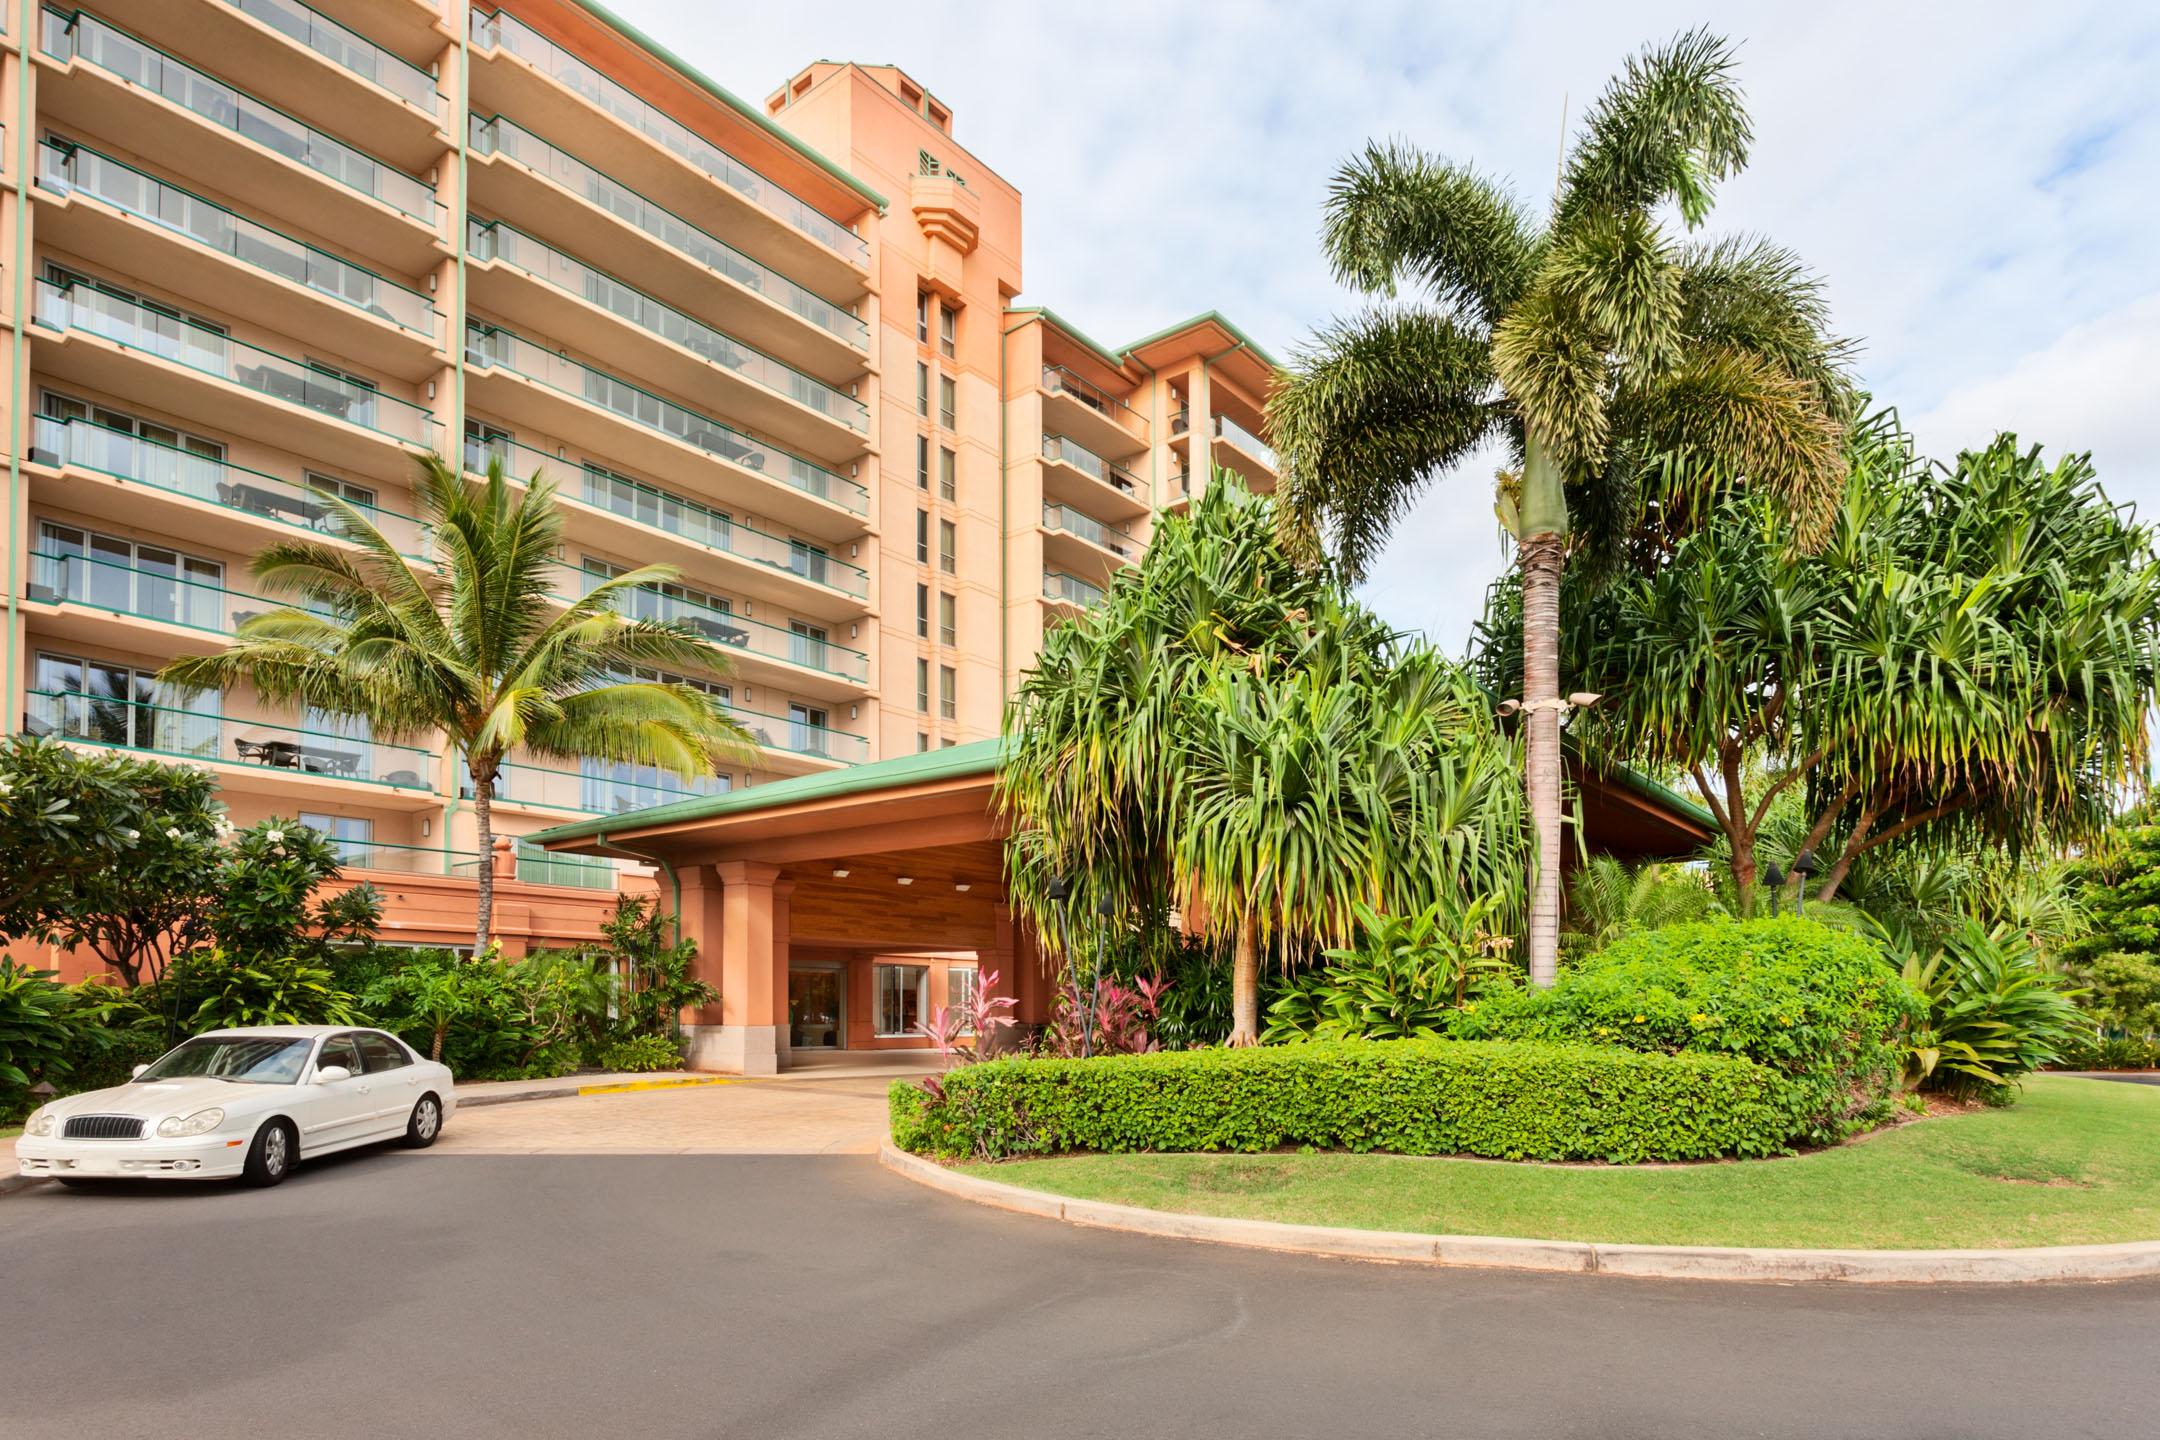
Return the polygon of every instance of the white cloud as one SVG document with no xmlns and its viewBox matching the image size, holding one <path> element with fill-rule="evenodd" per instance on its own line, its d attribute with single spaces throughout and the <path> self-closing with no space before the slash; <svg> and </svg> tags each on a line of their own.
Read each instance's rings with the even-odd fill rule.
<svg viewBox="0 0 2160 1440">
<path fill-rule="evenodd" d="M 1541 199 L 1554 176 L 1563 102 L 1576 120 L 1628 54 L 1707 18 L 1735 40 L 1757 134 L 1750 169 L 1723 192 L 1710 231 L 1760 230 L 1793 247 L 1825 275 L 1839 328 L 1864 340 L 1863 377 L 1880 398 L 1917 417 L 1930 447 L 2007 426 L 2056 448 L 2094 448 L 2114 493 L 2154 492 L 2153 310 L 2137 301 L 2160 290 L 2160 86 L 2160 7 L 2103 0 L 1883 4 L 1878 0 L 1703 5 L 1700 0 L 1551 0 L 1514 6 L 1393 0 L 1321 7 L 1289 0 L 1102 0 L 1086 5 L 836 0 L 743 13 L 676 0 L 613 0 L 637 24 L 754 102 L 818 56 L 899 63 L 954 108 L 957 137 L 1025 194 L 1027 301 L 1052 305 L 1106 342 L 1133 337 L 1204 308 L 1219 308 L 1279 355 L 1350 300 L 1330 282 L 1315 243 L 1328 174 L 1369 137 L 1401 136 L 1514 179 L 1525 199 Z M 1438 483 L 1404 525 L 1367 591 L 1389 616 L 1457 649 L 1501 560 L 1489 511 L 1489 463 Z"/>
</svg>

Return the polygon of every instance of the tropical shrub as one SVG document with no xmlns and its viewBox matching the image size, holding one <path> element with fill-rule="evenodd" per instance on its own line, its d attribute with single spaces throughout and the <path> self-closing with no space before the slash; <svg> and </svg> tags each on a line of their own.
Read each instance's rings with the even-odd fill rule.
<svg viewBox="0 0 2160 1440">
<path fill-rule="evenodd" d="M 575 1071 L 595 1006 L 604 1006 L 608 988 L 589 963 L 574 956 L 539 958 L 521 964 L 503 963 L 492 948 L 486 955 L 469 961 L 449 951 L 416 951 L 395 971 L 377 980 L 361 998 L 362 1011 L 424 1053 L 444 1062 L 460 1080 L 541 1078 Z"/>
<path fill-rule="evenodd" d="M 1452 1031 L 1460 1038 L 1610 1045 L 1643 1052 L 1743 1056 L 1768 1069 L 1801 1122 L 1795 1138 L 1830 1144 L 1886 1114 L 1903 1068 L 1908 1040 L 1924 1021 L 1923 1006 L 1868 939 L 1805 920 L 1787 917 L 1747 921 L 1710 921 L 1670 927 L 1628 938 L 1583 961 L 1547 990 L 1497 990 L 1457 1015 Z"/>
<path fill-rule="evenodd" d="M 1770 1070 L 1738 1057 L 1646 1054 L 1610 1047 L 1414 1040 L 1387 1044 L 1346 1043 L 1170 1052 L 1079 1060 L 1001 1059 L 952 1072 L 937 1095 L 900 1081 L 890 1090 L 891 1126 L 896 1144 L 915 1153 L 984 1160 L 1075 1151 L 1265 1151 L 1291 1145 L 1410 1154 L 1474 1154 L 1508 1159 L 1642 1161 L 1776 1154 L 1798 1138 L 1803 1118 L 1792 1105 L 1792 1089 Z"/>
<path fill-rule="evenodd" d="M 210 949 L 179 960 L 164 983 L 178 989 L 180 1004 L 194 1004 L 184 1027 L 195 1034 L 212 1029 L 298 1024 L 347 1024 L 359 1021 L 351 995 L 338 989 L 330 969 L 293 956 L 240 954 Z"/>
<path fill-rule="evenodd" d="M 664 932 L 669 923 L 655 898 L 621 895 L 613 915 L 602 927 L 607 944 L 599 964 L 614 963 L 619 989 L 619 1029 L 633 1035 L 675 1035 L 681 1010 L 709 1004 L 718 998 L 716 988 L 691 973 L 696 951 L 695 942 L 683 937 L 668 941 Z"/>
<path fill-rule="evenodd" d="M 1440 1038 L 1447 1034 L 1451 1016 L 1494 980 L 1515 974 L 1505 955 L 1511 942 L 1486 928 L 1494 907 L 1487 897 L 1464 903 L 1446 896 L 1407 916 L 1381 915 L 1368 906 L 1357 906 L 1358 945 L 1324 951 L 1325 968 L 1295 977 L 1270 1008 L 1266 1042 L 1318 1040 Z"/>
<path fill-rule="evenodd" d="M 1718 895 L 1706 871 L 1678 864 L 1649 862 L 1633 866 L 1609 854 L 1590 856 L 1569 880 L 1561 946 L 1562 959 L 1570 961 L 1605 947 L 1630 934 L 1708 918 L 1721 912 Z"/>
<path fill-rule="evenodd" d="M 21 967 L 9 957 L 0 957 L 0 1122 L 15 1122 L 30 1111 L 29 1089 L 49 1072 L 64 1074 L 67 1061 L 80 1039 L 73 998 L 67 988 L 52 981 L 52 972 Z"/>
<path fill-rule="evenodd" d="M 1926 1026 L 1914 1037 L 1905 1079 L 1913 1086 L 1971 1094 L 2007 1104 L 2016 1080 L 2099 1038 L 2093 1020 L 2078 1009 L 2072 992 L 2042 965 L 2036 952 L 2022 934 L 1968 920 L 1934 955 L 1907 952 L 1900 957 L 1904 981 L 1924 998 L 1927 1007 Z"/>
<path fill-rule="evenodd" d="M 593 1065 L 602 1071 L 636 1073 L 680 1069 L 683 1057 L 679 1042 L 664 1035 L 643 1034 L 607 1041 L 590 1052 Z"/>
</svg>

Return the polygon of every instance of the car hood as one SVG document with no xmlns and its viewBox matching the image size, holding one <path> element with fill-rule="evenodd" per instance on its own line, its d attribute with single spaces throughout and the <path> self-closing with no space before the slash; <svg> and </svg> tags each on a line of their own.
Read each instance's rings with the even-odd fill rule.
<svg viewBox="0 0 2160 1440">
<path fill-rule="evenodd" d="M 232 1110 L 290 1093 L 292 1086 L 243 1084 L 208 1078 L 197 1077 L 130 1083 L 58 1099 L 51 1103 L 51 1112 L 60 1117 L 83 1114 L 114 1114 L 136 1116 L 152 1121 L 168 1116 L 190 1114 L 213 1105 Z"/>
</svg>

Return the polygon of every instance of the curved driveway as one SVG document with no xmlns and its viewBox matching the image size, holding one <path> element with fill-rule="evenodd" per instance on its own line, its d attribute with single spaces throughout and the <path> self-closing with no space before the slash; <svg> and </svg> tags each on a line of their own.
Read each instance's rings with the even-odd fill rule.
<svg viewBox="0 0 2160 1440">
<path fill-rule="evenodd" d="M 267 1193 L 223 1188 L 84 1194 L 41 1188 L 0 1200 L 0 1431 L 12 1439 L 301 1433 L 380 1437 L 1003 1436 L 2125 1436 L 2148 1435 L 2160 1406 L 2160 1285 L 1934 1290 L 1758 1286 L 1408 1269 L 1249 1252 L 1069 1228 L 940 1197 L 882 1171 L 864 1155 L 481 1155 L 446 1146 L 423 1156 L 380 1150 L 326 1160 Z M 523 1125 L 555 1107 L 615 1099 L 501 1107 Z M 458 1117 L 472 1152 L 486 1129 L 477 1110 Z"/>
</svg>

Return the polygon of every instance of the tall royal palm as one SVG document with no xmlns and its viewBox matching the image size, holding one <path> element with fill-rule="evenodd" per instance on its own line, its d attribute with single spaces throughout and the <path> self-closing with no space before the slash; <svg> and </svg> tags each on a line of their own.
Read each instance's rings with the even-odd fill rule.
<svg viewBox="0 0 2160 1440">
<path fill-rule="evenodd" d="M 1695 31 L 1632 59 L 1593 107 L 1566 158 L 1550 213 L 1539 222 L 1504 187 L 1463 165 L 1401 145 L 1371 145 L 1334 177 L 1323 240 L 1337 277 L 1381 303 L 1322 329 L 1299 353 L 1268 407 L 1292 539 L 1313 554 L 1325 547 L 1353 576 L 1362 572 L 1423 486 L 1489 446 L 1507 453 L 1499 510 L 1516 540 L 1524 595 L 1526 782 L 1538 846 L 1528 948 L 1532 979 L 1546 984 L 1556 969 L 1562 835 L 1558 633 L 1560 572 L 1572 550 L 1638 560 L 1686 529 L 1709 498 L 1735 482 L 1768 488 L 1784 500 L 1803 542 L 1824 532 L 1841 487 L 1840 419 L 1847 406 L 1842 346 L 1827 337 L 1819 288 L 1789 253 L 1758 239 L 1683 244 L 1668 237 L 1658 215 L 1671 204 L 1691 230 L 1707 215 L 1713 185 L 1743 166 L 1751 133 L 1723 39 Z M 1404 285 L 1424 291 L 1424 303 L 1393 302 Z"/>
<path fill-rule="evenodd" d="M 365 719 L 376 736 L 412 738 L 440 732 L 462 755 L 472 788 L 479 841 L 476 942 L 487 946 L 493 921 L 492 805 L 503 764 L 514 749 L 552 760 L 591 758 L 653 766 L 687 777 L 711 775 L 717 762 L 749 752 L 748 734 L 705 692 L 683 684 L 627 680 L 636 666 L 725 670 L 725 657 L 687 626 L 620 615 L 614 606 L 633 589 L 675 579 L 673 566 L 650 565 L 607 579 L 565 606 L 556 598 L 562 520 L 552 484 L 536 476 L 518 493 L 495 462 L 483 482 L 470 481 L 432 456 L 422 465 L 415 496 L 432 538 L 432 569 L 419 574 L 360 509 L 326 496 L 334 531 L 354 549 L 310 542 L 273 544 L 255 557 L 252 573 L 268 588 L 298 603 L 249 619 L 223 653 L 177 658 L 159 677 L 186 690 L 224 689 L 246 681 L 270 704 L 298 702 L 332 714 Z"/>
</svg>

